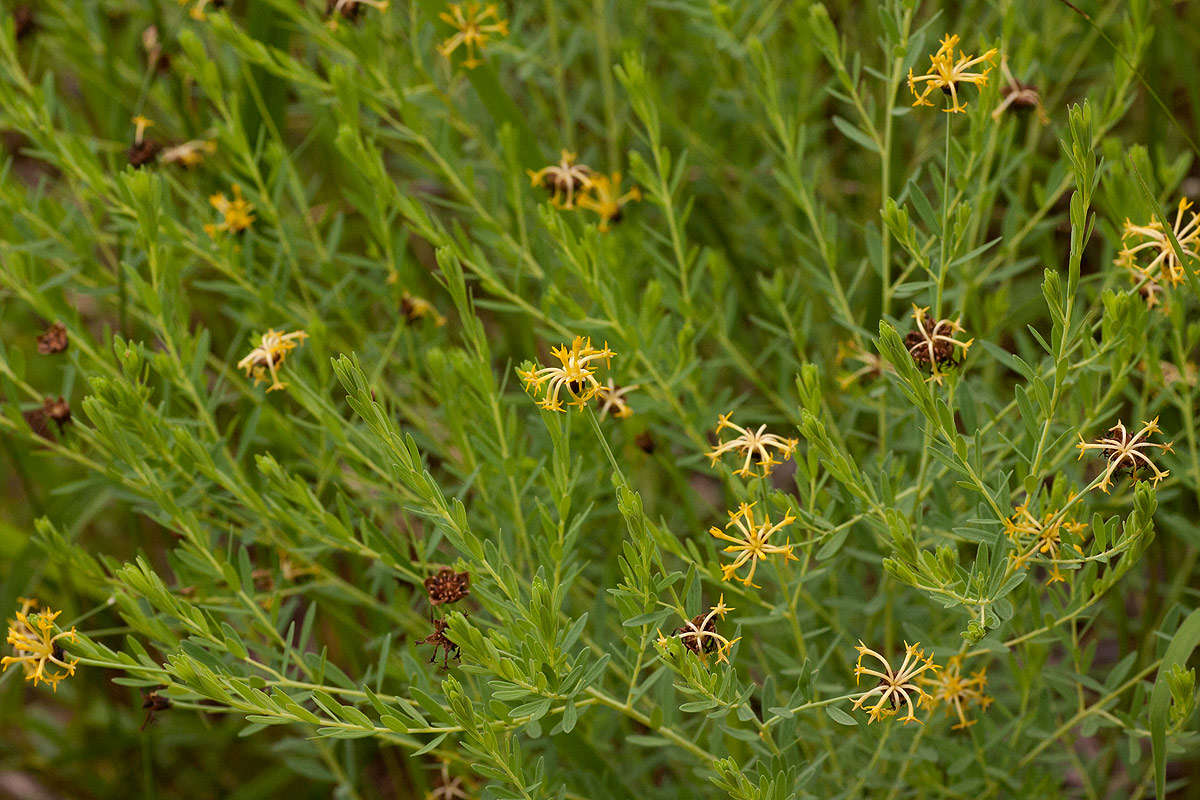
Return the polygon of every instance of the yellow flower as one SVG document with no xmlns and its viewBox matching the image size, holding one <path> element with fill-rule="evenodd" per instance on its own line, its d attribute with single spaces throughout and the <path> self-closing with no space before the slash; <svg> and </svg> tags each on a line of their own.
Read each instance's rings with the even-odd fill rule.
<svg viewBox="0 0 1200 800">
<path fill-rule="evenodd" d="M 603 419 L 611 412 L 615 418 L 628 418 L 634 414 L 625 397 L 628 393 L 637 389 L 639 385 L 617 386 L 610 377 L 605 384 L 600 386 L 597 391 L 597 399 L 600 406 L 600 418 Z"/>
<path fill-rule="evenodd" d="M 576 155 L 564 149 L 561 153 L 561 159 L 558 164 L 546 166 L 537 171 L 527 170 L 532 186 L 540 186 L 551 192 L 551 203 L 557 207 L 571 210 L 575 204 L 575 192 L 590 188 L 592 184 L 592 170 L 585 165 L 575 163 Z"/>
<path fill-rule="evenodd" d="M 205 15 L 206 7 L 211 3 L 214 8 L 222 8 L 225 4 L 225 0 L 196 0 L 195 4 L 189 11 L 189 16 L 196 20 L 201 21 L 205 20 Z M 179 5 L 183 6 L 188 4 L 191 0 L 179 0 Z"/>
<path fill-rule="evenodd" d="M 207 140 L 192 140 L 167 148 L 161 152 L 160 161 L 167 163 L 177 163 L 186 168 L 192 168 L 203 162 L 205 155 L 210 155 L 216 151 L 216 142 Z"/>
<path fill-rule="evenodd" d="M 1148 422 L 1143 422 L 1143 427 L 1131 436 L 1121 421 L 1107 431 L 1111 435 L 1090 443 L 1084 441 L 1082 435 L 1076 447 L 1080 450 L 1079 458 L 1082 459 L 1088 450 L 1095 450 L 1106 456 L 1107 462 L 1100 489 L 1108 494 L 1113 475 L 1119 470 L 1124 469 L 1136 475 L 1143 466 L 1151 470 L 1151 481 L 1155 486 L 1163 479 L 1169 476 L 1169 472 L 1158 468 L 1151 460 L 1146 451 L 1152 448 L 1157 448 L 1166 452 L 1173 452 L 1172 443 L 1161 444 L 1149 442 L 1147 437 L 1160 431 L 1157 417 Z"/>
<path fill-rule="evenodd" d="M 786 560 L 798 560 L 792 553 L 793 544 L 775 545 L 769 543 L 770 537 L 796 520 L 789 512 L 777 523 L 773 524 L 765 514 L 761 522 L 754 520 L 753 505 L 742 502 L 736 512 L 729 512 L 730 520 L 724 530 L 714 526 L 709 531 L 711 536 L 732 543 L 722 551 L 738 554 L 733 562 L 722 566 L 723 580 L 729 580 L 736 576 L 736 571 L 749 561 L 750 567 L 748 574 L 740 579 L 744 585 L 757 587 L 752 581 L 759 561 L 772 554 L 783 554 Z M 732 527 L 738 532 L 737 537 L 725 532 Z"/>
<path fill-rule="evenodd" d="M 252 376 L 256 386 L 260 383 L 269 383 L 268 392 L 285 388 L 286 384 L 279 381 L 277 371 L 289 352 L 294 349 L 308 337 L 307 333 L 301 329 L 287 334 L 273 329 L 261 335 L 260 344 L 238 363 L 237 368 L 245 370 L 248 377 Z"/>
<path fill-rule="evenodd" d="M 854 672 L 857 686 L 863 674 L 880 679 L 878 685 L 854 699 L 853 709 L 862 708 L 869 699 L 875 698 L 875 704 L 867 707 L 869 723 L 892 716 L 901 708 L 901 702 L 905 705 L 908 714 L 901 718 L 903 722 L 918 721 L 915 715 L 915 709 L 923 699 L 928 700 L 930 696 L 916 681 L 924 672 L 941 668 L 930 658 L 926 658 L 918 643 L 914 645 L 905 644 L 905 657 L 899 668 L 894 670 L 883 655 L 866 647 L 861 640 L 856 648 L 859 655 Z M 882 666 L 883 672 L 861 666 L 863 657 L 868 655 L 877 660 Z"/>
<path fill-rule="evenodd" d="M 920 682 L 931 690 L 930 700 L 932 708 L 945 703 L 947 714 L 955 713 L 959 721 L 952 729 L 963 729 L 978 722 L 974 719 L 968 720 L 965 715 L 965 708 L 970 705 L 977 705 L 982 710 L 987 710 L 993 699 L 984 693 L 987 682 L 986 667 L 964 677 L 962 673 L 963 655 L 956 655 L 949 660 L 944 670 L 931 678 L 923 676 L 919 678 Z"/>
<path fill-rule="evenodd" d="M 564 411 L 560 397 L 564 387 L 573 400 L 568 404 L 582 409 L 603 388 L 596 378 L 594 372 L 599 361 L 603 361 L 606 367 L 610 366 L 611 357 L 617 355 L 610 350 L 606 342 L 602 349 L 594 349 L 589 338 L 576 336 L 569 349 L 564 345 L 551 350 L 552 355 L 560 362 L 558 366 L 543 367 L 539 368 L 535 365 L 525 370 L 518 369 L 517 373 L 524 383 L 526 391 L 530 391 L 535 398 L 542 394 L 543 386 L 548 383 L 543 397 L 537 401 L 540 408 L 552 411 Z"/>
<path fill-rule="evenodd" d="M 944 374 L 941 367 L 954 367 L 961 364 L 974 340 L 973 338 L 964 341 L 954 338 L 954 334 L 965 331 L 957 320 L 935 320 L 927 315 L 928 307 L 919 307 L 914 304 L 913 316 L 916 323 L 915 330 L 906 335 L 905 344 L 915 363 L 928 367 L 932 371 L 929 380 L 940 384 Z"/>
<path fill-rule="evenodd" d="M 685 648 L 699 656 L 703 661 L 712 653 L 717 653 L 717 663 L 728 662 L 728 656 L 732 647 L 741 637 L 731 640 L 720 634 L 715 627 L 717 618 L 723 619 L 732 608 L 725 606 L 722 594 L 717 605 L 710 608 L 709 612 L 700 614 L 685 622 L 684 626 L 673 631 L 671 636 L 665 636 L 659 630 L 657 640 L 658 645 L 665 648 L 668 642 L 673 638 L 678 638 Z"/>
<path fill-rule="evenodd" d="M 875 379 L 886 373 L 894 373 L 896 369 L 892 365 L 879 355 L 871 352 L 854 342 L 850 341 L 838 342 L 836 354 L 836 364 L 841 365 L 848 361 L 855 361 L 862 365 L 852 372 L 845 373 L 837 378 L 840 388 L 846 389 L 861 378 Z"/>
<path fill-rule="evenodd" d="M 1127 218 L 1123 224 L 1122 247 L 1113 263 L 1131 270 L 1135 281 L 1142 279 L 1160 291 L 1163 284 L 1177 285 L 1186 279 L 1184 268 L 1162 224 L 1156 220 L 1144 225 L 1134 225 Z M 1185 222 L 1185 216 L 1193 206 L 1189 200 L 1182 198 L 1179 202 L 1173 226 L 1173 233 L 1185 258 L 1195 259 L 1199 257 L 1197 246 L 1200 242 L 1200 215 L 1191 211 Z M 1148 293 L 1148 305 L 1153 306 L 1156 301 L 1155 291 Z M 1139 263 L 1139 257 L 1153 256 L 1147 264 Z"/>
<path fill-rule="evenodd" d="M 401 303 L 401 309 L 408 321 L 413 322 L 427 318 L 433 320 L 436 327 L 445 326 L 446 320 L 429 301 L 423 298 L 411 295 L 406 289 L 402 294 Z"/>
<path fill-rule="evenodd" d="M 1045 556 L 1050 562 L 1047 584 L 1066 581 L 1056 562 L 1060 557 L 1063 530 L 1078 538 L 1087 528 L 1086 524 L 1067 519 L 1058 512 L 1046 512 L 1041 519 L 1032 514 L 1026 503 L 1016 507 L 1012 516 L 1004 521 L 1005 534 L 1018 546 L 1018 552 L 1009 555 L 1017 569 L 1023 568 L 1036 553 Z M 1082 555 L 1083 551 L 1078 544 L 1074 544 L 1075 549 Z"/>
<path fill-rule="evenodd" d="M 205 225 L 205 231 L 212 235 L 219 231 L 234 233 L 239 233 L 249 228 L 256 218 L 252 213 L 254 206 L 244 199 L 239 185 L 235 184 L 231 187 L 235 198 L 231 201 L 221 192 L 210 197 L 210 203 L 223 217 L 222 222 L 216 225 Z"/>
<path fill-rule="evenodd" d="M 612 224 L 620 221 L 623 215 L 623 207 L 630 202 L 641 200 L 641 191 L 635 187 L 621 195 L 622 175 L 617 171 L 610 177 L 599 173 L 591 178 L 591 183 L 577 201 L 578 207 L 598 213 L 600 220 L 599 229 L 602 233 L 610 230 Z"/>
<path fill-rule="evenodd" d="M 933 106 L 927 97 L 936 89 L 940 89 L 951 98 L 951 105 L 943 111 L 950 113 L 965 113 L 966 103 L 961 101 L 958 94 L 958 84 L 967 83 L 979 86 L 987 85 L 987 74 L 991 68 L 990 63 L 999 52 L 994 48 L 978 57 L 972 57 L 960 51 L 956 58 L 955 49 L 959 40 L 958 35 L 947 35 L 941 41 L 939 49 L 930 58 L 929 73 L 917 76 L 910 68 L 908 76 L 908 85 L 915 98 L 913 106 Z M 987 61 L 990 65 L 981 72 L 971 72 L 969 68 Z M 924 87 L 918 87 L 924 81 Z"/>
<path fill-rule="evenodd" d="M 747 477 L 752 475 L 751 465 L 757 463 L 763 477 L 769 476 L 773 466 L 781 463 L 792 456 L 798 444 L 798 440 L 767 433 L 765 424 L 753 431 L 730 422 L 731 412 L 719 416 L 715 433 L 719 436 L 724 429 L 729 428 L 738 434 L 734 439 L 719 443 L 708 454 L 711 465 L 715 467 L 721 456 L 729 452 L 736 451 L 744 458 L 742 466 L 733 472 L 736 475 Z M 775 450 L 781 457 L 776 459 Z"/>
<path fill-rule="evenodd" d="M 483 63 L 477 56 L 477 50 L 482 51 L 492 36 L 508 36 L 508 21 L 500 19 L 496 3 L 481 7 L 481 3 L 472 1 L 465 3 L 449 3 L 447 12 L 440 13 L 439 17 L 458 31 L 441 43 L 438 48 L 439 53 L 448 59 L 461 44 L 467 48 L 467 58 L 461 63 L 468 69 L 473 69 Z M 489 24 L 488 19 L 495 20 Z"/>
<path fill-rule="evenodd" d="M 134 116 L 132 121 L 135 126 L 135 144 L 139 144 L 143 143 L 145 130 L 149 127 L 154 125 L 154 122 L 150 119 L 141 115 Z"/>
<path fill-rule="evenodd" d="M 31 621 L 28 614 L 37 604 L 37 600 L 18 598 L 21 608 L 9 624 L 6 642 L 13 646 L 14 656 L 4 656 L 0 661 L 3 671 L 16 662 L 21 664 L 26 674 L 26 680 L 31 680 L 36 687 L 40 681 L 49 684 L 56 690 L 59 681 L 74 674 L 78 660 L 67 661 L 58 642 L 64 638 L 74 641 L 77 632 L 73 626 L 70 631 L 54 633 L 54 620 L 62 613 L 46 608 L 42 613 L 36 613 Z"/>
</svg>

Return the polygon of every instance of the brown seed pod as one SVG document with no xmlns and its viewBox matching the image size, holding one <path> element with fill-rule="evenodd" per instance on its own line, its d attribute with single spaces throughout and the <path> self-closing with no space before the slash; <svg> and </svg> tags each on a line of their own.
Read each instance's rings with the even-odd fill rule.
<svg viewBox="0 0 1200 800">
<path fill-rule="evenodd" d="M 67 328 L 60 322 L 56 322 L 37 337 L 37 348 L 39 353 L 45 355 L 60 353 L 68 349 L 69 342 Z"/>
</svg>

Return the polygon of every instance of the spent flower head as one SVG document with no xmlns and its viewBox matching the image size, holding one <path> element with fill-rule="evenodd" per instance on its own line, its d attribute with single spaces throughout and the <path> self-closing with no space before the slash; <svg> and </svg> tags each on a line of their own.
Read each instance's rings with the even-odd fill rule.
<svg viewBox="0 0 1200 800">
<path fill-rule="evenodd" d="M 955 367 L 961 364 L 974 340 L 973 338 L 964 341 L 955 337 L 955 333 L 962 333 L 964 329 L 957 320 L 934 320 L 928 313 L 928 307 L 919 307 L 914 304 L 913 317 L 916 323 L 915 329 L 906 335 L 905 344 L 914 361 L 919 365 L 926 367 L 931 370 L 930 380 L 941 384 L 945 367 Z"/>
<path fill-rule="evenodd" d="M 589 337 L 575 336 L 570 347 L 563 345 L 551 349 L 551 355 L 560 362 L 557 366 L 541 367 L 535 364 L 525 369 L 518 369 L 517 373 L 523 382 L 525 389 L 538 399 L 538 406 L 545 410 L 564 411 L 561 396 L 564 389 L 573 399 L 568 405 L 582 408 L 603 389 L 595 375 L 596 369 L 602 361 L 606 368 L 611 366 L 611 358 L 616 354 L 609 349 L 607 343 L 600 349 L 593 348 Z"/>
<path fill-rule="evenodd" d="M 734 471 L 735 475 L 746 477 L 753 475 L 752 465 L 757 465 L 763 477 L 769 476 L 774 466 L 782 463 L 792 456 L 798 444 L 798 439 L 781 437 L 766 431 L 766 424 L 761 425 L 754 431 L 731 422 L 732 411 L 719 416 L 715 432 L 718 437 L 718 444 L 707 454 L 713 467 L 726 453 L 735 452 L 743 459 L 742 466 Z M 721 433 L 728 428 L 737 434 L 734 438 L 724 441 L 719 440 Z"/>
<path fill-rule="evenodd" d="M 1164 444 L 1149 442 L 1148 436 L 1160 432 L 1157 417 L 1148 422 L 1143 422 L 1142 427 L 1136 433 L 1130 434 L 1121 420 L 1108 431 L 1108 436 L 1102 437 L 1093 442 L 1086 442 L 1081 435 L 1077 446 L 1080 460 L 1091 449 L 1106 457 L 1106 465 L 1100 489 L 1108 494 L 1114 474 L 1123 470 L 1135 475 L 1143 468 L 1150 470 L 1150 480 L 1155 485 L 1168 476 L 1168 471 L 1159 469 L 1150 458 L 1149 452 L 1156 448 L 1165 452 L 1173 452 L 1171 441 Z"/>
<path fill-rule="evenodd" d="M 923 699 L 928 700 L 930 696 L 917 680 L 927 671 L 936 672 L 940 667 L 920 649 L 919 642 L 913 645 L 905 644 L 905 656 L 900 666 L 894 670 L 884 655 L 866 647 L 861 640 L 856 647 L 858 657 L 854 673 L 857 685 L 863 675 L 877 678 L 879 682 L 875 687 L 854 698 L 853 709 L 863 708 L 869 699 L 875 703 L 866 707 L 869 716 L 868 723 L 895 715 L 903 706 L 907 712 L 901 719 L 905 723 L 916 721 L 915 710 Z M 862 666 L 863 656 L 870 656 L 879 662 L 882 671 Z"/>
<path fill-rule="evenodd" d="M 684 626 L 674 630 L 670 636 L 666 636 L 659 632 L 657 641 L 660 647 L 665 647 L 667 642 L 673 638 L 679 639 L 683 646 L 704 660 L 711 654 L 716 653 L 718 663 L 727 662 L 732 647 L 741 637 L 731 640 L 719 633 L 717 629 L 717 619 L 723 620 L 728 612 L 734 610 L 724 604 L 723 594 L 716 605 L 711 607 L 708 612 L 700 614 L 685 622 Z"/>
<path fill-rule="evenodd" d="M 546 166 L 537 171 L 527 170 L 532 185 L 542 187 L 551 193 L 551 203 L 557 207 L 570 210 L 575 207 L 576 193 L 592 187 L 592 171 L 590 167 L 576 163 L 576 154 L 563 149 L 559 163 Z"/>
<path fill-rule="evenodd" d="M 64 639 L 73 640 L 77 637 L 74 626 L 68 631 L 55 632 L 54 620 L 63 612 L 50 610 L 49 606 L 41 612 L 30 614 L 37 605 L 36 599 L 18 598 L 21 607 L 9 623 L 6 641 L 13 649 L 13 655 L 0 658 L 0 666 L 5 671 L 11 664 L 20 664 L 25 672 L 26 680 L 32 681 L 35 687 L 40 682 L 48 684 L 57 691 L 57 684 L 65 678 L 74 674 L 78 660 L 67 661 L 58 642 Z"/>
<path fill-rule="evenodd" d="M 959 41 L 958 35 L 946 35 L 941 41 L 939 49 L 930 57 L 929 71 L 922 75 L 915 75 L 910 67 L 908 75 L 908 85 L 915 98 L 913 106 L 932 106 L 929 96 L 935 89 L 939 89 L 952 100 L 944 111 L 948 113 L 964 113 L 967 105 L 959 96 L 959 84 L 967 83 L 980 87 L 986 85 L 990 64 L 999 52 L 994 48 L 977 57 L 973 57 L 961 51 L 954 53 Z M 980 72 L 970 71 L 972 67 L 985 63 L 989 64 Z"/>
<path fill-rule="evenodd" d="M 269 383 L 268 392 L 285 388 L 287 385 L 278 380 L 278 369 L 289 352 L 299 346 L 309 335 L 302 330 L 285 333 L 271 329 L 261 335 L 258 346 L 237 363 L 237 367 L 245 371 L 248 377 L 253 377 L 255 385 L 262 383 Z"/>
<path fill-rule="evenodd" d="M 1048 124 L 1049 119 L 1041 102 L 1040 94 L 1035 86 L 1018 81 L 1013 75 L 1008 66 L 1007 57 L 1002 57 L 1000 66 L 1005 82 L 1001 88 L 1002 100 L 992 112 L 992 118 L 997 121 L 1007 110 L 1035 110 L 1039 121 L 1043 125 Z"/>
<path fill-rule="evenodd" d="M 461 64 L 471 70 L 484 63 L 478 58 L 478 53 L 484 49 L 493 36 L 508 36 L 508 20 L 500 19 L 497 5 L 491 2 L 485 6 L 473 0 L 465 3 L 449 3 L 447 11 L 440 13 L 438 17 L 456 29 L 455 33 L 443 41 L 438 48 L 439 53 L 449 59 L 456 49 L 461 46 L 466 47 L 467 57 Z"/>
<path fill-rule="evenodd" d="M 798 560 L 792 552 L 793 545 L 789 542 L 782 545 L 770 543 L 771 537 L 796 520 L 788 511 L 778 523 L 772 523 L 765 513 L 761 520 L 754 519 L 753 505 L 742 502 L 737 511 L 728 512 L 730 519 L 723 530 L 715 526 L 710 528 L 710 536 L 731 543 L 722 550 L 727 553 L 737 553 L 734 561 L 721 567 L 724 581 L 736 577 L 737 570 L 747 563 L 751 565 L 748 573 L 740 579 L 744 585 L 757 587 L 752 581 L 759 561 L 771 555 L 783 555 L 785 560 Z M 728 532 L 732 527 L 734 536 Z"/>
</svg>

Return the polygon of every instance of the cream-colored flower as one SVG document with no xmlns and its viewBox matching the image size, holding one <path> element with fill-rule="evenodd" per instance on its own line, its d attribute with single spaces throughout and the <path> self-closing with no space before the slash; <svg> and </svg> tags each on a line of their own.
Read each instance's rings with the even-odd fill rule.
<svg viewBox="0 0 1200 800">
<path fill-rule="evenodd" d="M 916 680 L 926 671 L 936 671 L 941 668 L 924 655 L 918 644 L 911 645 L 905 644 L 905 657 L 899 668 L 894 669 L 883 655 L 865 646 L 861 640 L 856 647 L 858 658 L 854 672 L 857 685 L 863 675 L 879 679 L 878 685 L 854 698 L 853 709 L 863 708 L 867 701 L 873 699 L 875 704 L 867 707 L 869 724 L 896 714 L 903 706 L 908 713 L 900 719 L 904 722 L 917 721 L 915 710 L 923 699 L 928 700 L 930 696 Z M 864 656 L 871 656 L 879 662 L 883 671 L 863 667 L 862 662 Z"/>
<path fill-rule="evenodd" d="M 1143 422 L 1143 427 L 1131 436 L 1121 421 L 1108 430 L 1110 435 L 1089 443 L 1080 434 L 1080 441 L 1076 446 L 1080 451 L 1080 460 L 1090 450 L 1094 450 L 1105 456 L 1107 461 L 1100 489 L 1107 494 L 1114 475 L 1118 470 L 1126 470 L 1135 475 L 1144 467 L 1150 470 L 1152 483 L 1156 485 L 1170 475 L 1168 471 L 1159 469 L 1150 458 L 1146 451 L 1156 448 L 1165 452 L 1173 452 L 1171 441 L 1164 444 L 1150 442 L 1147 437 L 1160 431 L 1156 417 L 1148 422 Z"/>
<path fill-rule="evenodd" d="M 237 368 L 245 370 L 247 377 L 252 376 L 256 386 L 260 383 L 269 383 L 268 392 L 286 388 L 286 385 L 278 380 L 278 369 L 289 352 L 299 346 L 309 335 L 301 329 L 287 334 L 273 329 L 262 334 L 259 345 L 255 348 L 237 364 Z"/>
</svg>

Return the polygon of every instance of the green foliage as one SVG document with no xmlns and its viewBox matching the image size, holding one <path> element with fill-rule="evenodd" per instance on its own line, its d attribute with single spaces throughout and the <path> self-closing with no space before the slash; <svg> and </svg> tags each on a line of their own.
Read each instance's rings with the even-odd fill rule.
<svg viewBox="0 0 1200 800">
<path fill-rule="evenodd" d="M 1178 200 L 1196 194 L 1195 7 L 1168 2 L 729 3 L 556 0 L 501 5 L 476 69 L 438 49 L 454 32 L 440 0 L 374 2 L 49 0 L 5 15 L 0 36 L 0 422 L 5 500 L 0 517 L 0 609 L 14 639 L 38 633 L 31 597 L 62 613 L 51 626 L 74 673 L 50 687 L 23 681 L 32 650 L 9 641 L 0 692 L 5 739 L 0 778 L 65 797 L 415 797 L 457 785 L 468 797 L 515 798 L 1160 797 L 1194 783 L 1199 497 L 1197 236 Z M 959 710 L 931 683 L 908 726 L 903 698 L 875 709 L 872 649 L 897 669 L 917 642 L 926 655 L 976 688 Z M 908 85 L 950 33 L 963 53 L 996 51 L 987 83 L 956 82 L 965 114 L 915 106 Z M 554 347 L 613 349 L 584 372 L 627 390 L 554 413 L 529 396 Z M 781 526 L 768 542 L 794 555 L 755 553 L 753 586 L 729 542 L 742 503 Z M 535 174 L 567 150 L 592 169 L 574 209 L 552 202 Z M 783 465 L 710 452 L 741 429 L 780 436 Z M 441 571 L 470 574 L 470 594 L 442 604 L 425 587 Z M 66 352 L 39 352 L 38 335 L 61 321 Z M 1137 455 L 1083 445 L 1137 434 Z M 263 356 L 267 331 L 306 333 Z M 592 387 L 578 372 L 559 387 L 566 401 Z"/>
</svg>

